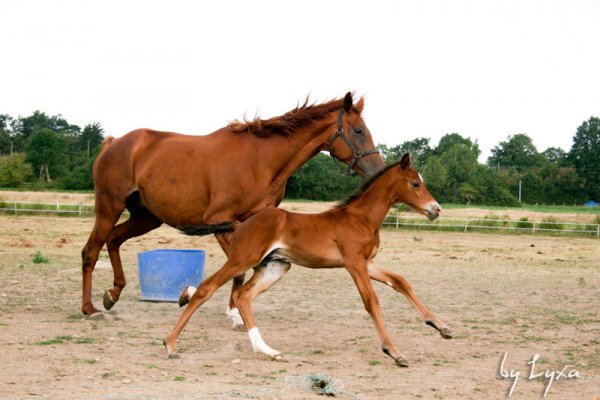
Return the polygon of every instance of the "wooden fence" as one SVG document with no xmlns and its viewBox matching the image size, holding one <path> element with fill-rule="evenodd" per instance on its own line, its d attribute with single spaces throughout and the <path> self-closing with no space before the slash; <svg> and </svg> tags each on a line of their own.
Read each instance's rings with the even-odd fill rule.
<svg viewBox="0 0 600 400">
<path fill-rule="evenodd" d="M 435 230 L 458 231 L 466 232 L 471 231 L 481 231 L 514 232 L 533 234 L 569 234 L 589 236 L 600 238 L 600 224 L 551 221 L 543 221 L 515 220 L 484 218 L 464 218 L 442 217 L 432 223 L 421 217 L 412 218 L 401 215 L 389 214 L 383 222 L 384 227 L 400 229 L 402 228 Z M 65 216 L 94 216 L 94 206 L 89 204 L 73 204 L 22 202 L 12 202 L 0 201 L 0 212 L 12 215 L 37 214 L 53 214 Z"/>
</svg>

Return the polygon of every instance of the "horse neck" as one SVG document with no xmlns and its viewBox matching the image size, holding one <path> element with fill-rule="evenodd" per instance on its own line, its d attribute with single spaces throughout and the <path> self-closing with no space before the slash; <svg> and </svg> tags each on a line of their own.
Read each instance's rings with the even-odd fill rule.
<svg viewBox="0 0 600 400">
<path fill-rule="evenodd" d="M 317 121 L 310 125 L 297 131 L 291 136 L 280 141 L 277 143 L 286 143 L 283 145 L 278 145 L 276 149 L 264 155 L 267 158 L 271 158 L 276 171 L 269 195 L 275 196 L 279 195 L 283 189 L 288 178 L 312 157 L 318 153 L 325 143 L 327 130 L 336 123 L 328 118 L 324 120 Z"/>
<path fill-rule="evenodd" d="M 390 208 L 397 202 L 396 192 L 397 176 L 398 173 L 395 168 L 387 171 L 373 182 L 360 196 L 347 205 L 342 208 L 348 212 L 356 215 L 360 215 L 364 222 L 374 229 L 379 228 L 388 213 Z"/>
</svg>

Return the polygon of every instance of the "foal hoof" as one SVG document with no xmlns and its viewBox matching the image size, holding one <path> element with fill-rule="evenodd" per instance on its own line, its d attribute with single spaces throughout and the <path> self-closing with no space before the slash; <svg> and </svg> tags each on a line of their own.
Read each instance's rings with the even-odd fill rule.
<svg viewBox="0 0 600 400">
<path fill-rule="evenodd" d="M 439 331 L 440 335 L 445 339 L 452 339 L 453 337 L 453 335 L 449 328 L 444 328 L 440 330 Z"/>
<path fill-rule="evenodd" d="M 187 286 L 189 287 L 184 288 L 181 293 L 178 301 L 179 307 L 182 307 L 189 303 L 190 300 L 196 290 L 197 289 L 191 286 Z"/>
<path fill-rule="evenodd" d="M 109 290 L 107 290 L 104 292 L 103 299 L 103 305 L 106 310 L 110 310 L 116 303 L 116 301 L 113 301 L 110 295 Z"/>
<path fill-rule="evenodd" d="M 243 323 L 241 324 L 234 324 L 232 327 L 233 330 L 235 331 L 242 332 L 246 332 L 247 330 L 244 324 Z"/>
<path fill-rule="evenodd" d="M 270 358 L 274 361 L 281 362 L 287 362 L 287 358 L 286 360 L 282 353 L 280 353 Z"/>
<path fill-rule="evenodd" d="M 435 323 L 429 320 L 425 322 L 427 323 L 426 324 L 436 329 L 444 339 L 452 339 L 453 337 L 452 333 L 448 327 L 439 328 Z"/>
<path fill-rule="evenodd" d="M 88 320 L 95 321 L 107 321 L 108 319 L 107 314 L 102 312 L 99 312 L 99 311 L 92 314 L 86 316 L 87 321 Z"/>
<path fill-rule="evenodd" d="M 180 355 L 176 352 L 175 351 L 171 352 L 168 347 L 166 343 L 166 340 L 163 340 L 163 345 L 165 348 L 165 349 L 167 352 L 168 359 L 179 359 L 180 357 Z"/>
<path fill-rule="evenodd" d="M 405 367 L 409 367 L 409 364 L 407 360 L 403 357 L 399 357 L 395 359 L 395 362 L 397 366 L 405 368 Z"/>
</svg>

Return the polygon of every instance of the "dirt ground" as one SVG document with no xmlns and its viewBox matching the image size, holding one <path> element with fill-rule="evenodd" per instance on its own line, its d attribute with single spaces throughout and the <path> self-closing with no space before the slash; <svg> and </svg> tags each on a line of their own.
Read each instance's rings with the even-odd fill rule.
<svg viewBox="0 0 600 400">
<path fill-rule="evenodd" d="M 388 329 L 396 345 L 409 359 L 410 368 L 398 368 L 381 351 L 377 334 L 349 275 L 343 270 L 310 270 L 295 266 L 280 282 L 254 302 L 254 314 L 266 343 L 283 352 L 288 362 L 275 362 L 253 353 L 246 333 L 231 330 L 224 313 L 229 295 L 229 284 L 222 288 L 194 316 L 178 340 L 181 359 L 169 360 L 161 343 L 182 312 L 175 303 L 140 302 L 136 253 L 157 248 L 189 248 L 206 250 L 206 275 L 215 271 L 225 260 L 214 238 L 191 238 L 166 226 L 123 244 L 122 253 L 128 284 L 119 302 L 103 321 L 86 320 L 80 313 L 81 283 L 80 252 L 93 224 L 90 218 L 0 216 L 0 399 L 313 399 L 321 398 L 307 387 L 308 377 L 321 373 L 332 378 L 339 399 L 504 399 L 514 380 L 502 377 L 501 360 L 505 354 L 504 370 L 520 373 L 510 399 L 540 399 L 550 380 L 528 376 L 559 371 L 580 377 L 569 379 L 555 372 L 546 399 L 600 399 L 600 239 L 384 230 L 378 263 L 405 276 L 426 305 L 448 324 L 456 337 L 446 341 L 420 320 L 417 313 L 403 297 L 386 286 L 375 284 Z M 105 250 L 94 274 L 94 302 L 101 308 L 103 291 L 112 284 L 112 272 Z M 36 252 L 48 262 L 33 263 Z M 537 355 L 535 366 L 527 364 Z"/>
</svg>

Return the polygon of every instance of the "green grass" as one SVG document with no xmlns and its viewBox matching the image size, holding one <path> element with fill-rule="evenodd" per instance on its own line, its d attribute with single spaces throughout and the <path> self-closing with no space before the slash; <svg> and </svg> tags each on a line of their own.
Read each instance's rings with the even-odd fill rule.
<svg viewBox="0 0 600 400">
<path fill-rule="evenodd" d="M 450 209 L 458 209 L 471 208 L 495 211 L 505 211 L 517 209 L 544 213 L 576 213 L 599 214 L 600 217 L 600 208 L 594 208 L 586 207 L 582 205 L 578 206 L 568 205 L 539 205 L 523 204 L 520 206 L 499 206 L 473 205 L 467 206 L 463 204 L 443 203 L 441 208 Z"/>
<path fill-rule="evenodd" d="M 32 255 L 32 261 L 34 264 L 47 263 L 49 262 L 49 259 L 42 254 L 41 251 L 38 251 Z"/>
</svg>

